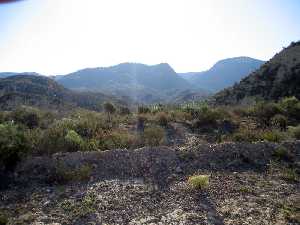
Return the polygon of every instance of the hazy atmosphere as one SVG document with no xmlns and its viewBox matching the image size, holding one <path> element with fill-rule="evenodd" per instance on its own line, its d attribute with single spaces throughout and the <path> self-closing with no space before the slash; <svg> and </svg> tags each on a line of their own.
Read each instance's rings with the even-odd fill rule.
<svg viewBox="0 0 300 225">
<path fill-rule="evenodd" d="M 300 225 L 300 0 L 0 0 L 0 225 L 229 225 Z"/>
<path fill-rule="evenodd" d="M 69 73 L 79 69 L 89 67 L 108 66 L 124 62 L 138 62 L 148 64 L 167 62 L 178 72 L 201 71 L 207 69 L 220 59 L 236 56 L 248 56 L 263 60 L 269 59 L 292 41 L 300 37 L 299 23 L 300 19 L 300 3 L 296 0 L 244 0 L 240 1 L 230 0 L 149 0 L 84 0 L 24 0 L 9 4 L 0 4 L 0 71 L 24 72 L 33 71 L 48 75 Z"/>
</svg>

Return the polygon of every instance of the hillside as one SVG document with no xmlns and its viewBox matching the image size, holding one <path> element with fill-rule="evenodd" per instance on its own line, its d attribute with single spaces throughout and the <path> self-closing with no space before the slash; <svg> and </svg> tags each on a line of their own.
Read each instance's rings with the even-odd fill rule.
<svg viewBox="0 0 300 225">
<path fill-rule="evenodd" d="M 295 96 L 300 99 L 300 42 L 298 41 L 283 49 L 280 53 L 276 54 L 273 58 L 260 67 L 259 69 L 243 79 L 240 83 L 215 95 L 216 103 L 225 104 L 237 103 L 257 98 L 268 100 L 277 100 L 286 96 Z"/>
<path fill-rule="evenodd" d="M 2 109 L 9 109 L 14 108 L 20 105 L 26 105 L 42 107 L 47 108 L 81 107 L 89 109 L 98 109 L 101 102 L 108 101 L 112 101 L 119 102 L 116 98 L 99 93 L 87 93 L 89 92 L 81 93 L 75 92 L 67 89 L 62 86 L 55 81 L 49 78 L 41 76 L 27 75 L 17 75 L 4 78 L 0 78 L 0 105 Z"/>
<path fill-rule="evenodd" d="M 218 61 L 213 67 L 206 71 L 202 72 L 183 73 L 179 75 L 187 80 L 192 84 L 200 88 L 207 89 L 211 91 L 218 91 L 230 86 L 239 81 L 246 76 L 260 67 L 264 62 L 260 60 L 255 59 L 248 57 L 234 57 L 236 58 L 231 58 Z"/>
<path fill-rule="evenodd" d="M 150 66 L 142 64 L 132 63 L 124 63 L 115 66 L 103 68 L 93 68 L 81 70 L 58 78 L 57 82 L 68 88 L 75 90 L 100 92 L 117 95 L 124 95 L 129 96 L 135 100 L 148 103 L 162 101 L 167 99 L 166 91 L 175 90 L 179 91 L 194 88 L 194 87 L 181 77 L 166 63 Z"/>
</svg>

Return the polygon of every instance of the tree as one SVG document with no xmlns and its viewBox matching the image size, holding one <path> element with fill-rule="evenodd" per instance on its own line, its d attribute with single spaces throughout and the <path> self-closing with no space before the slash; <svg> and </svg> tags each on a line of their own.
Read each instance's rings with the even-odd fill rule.
<svg viewBox="0 0 300 225">
<path fill-rule="evenodd" d="M 108 116 L 108 120 L 111 121 L 111 115 L 115 113 L 116 112 L 116 108 L 115 107 L 112 103 L 108 102 L 107 102 L 105 103 L 104 104 L 104 109 Z"/>
</svg>

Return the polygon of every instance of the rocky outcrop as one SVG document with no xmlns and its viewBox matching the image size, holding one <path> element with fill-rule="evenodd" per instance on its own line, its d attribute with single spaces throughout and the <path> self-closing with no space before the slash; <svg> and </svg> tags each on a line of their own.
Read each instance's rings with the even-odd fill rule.
<svg viewBox="0 0 300 225">
<path fill-rule="evenodd" d="M 252 101 L 256 99 L 277 100 L 283 97 L 294 96 L 300 99 L 300 41 L 295 43 L 292 43 L 289 47 L 285 48 L 279 53 L 277 54 L 270 60 L 263 65 L 256 71 L 245 78 L 239 83 L 230 88 L 224 90 L 218 93 L 214 97 L 217 104 L 234 104 Z"/>
</svg>

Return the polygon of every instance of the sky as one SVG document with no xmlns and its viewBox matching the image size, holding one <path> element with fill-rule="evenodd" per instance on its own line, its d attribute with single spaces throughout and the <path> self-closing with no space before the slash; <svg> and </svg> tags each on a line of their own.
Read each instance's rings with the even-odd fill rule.
<svg viewBox="0 0 300 225">
<path fill-rule="evenodd" d="M 218 60 L 231 57 L 244 56 L 267 60 L 292 42 L 300 40 L 300 0 L 125 0 L 24 0 L 8 4 L 0 4 L 0 72 L 36 72 L 46 75 L 66 74 L 81 69 L 89 67 L 104 67 L 126 62 L 132 62 L 148 64 L 169 63 L 178 72 L 202 71 L 208 69 Z"/>
</svg>

